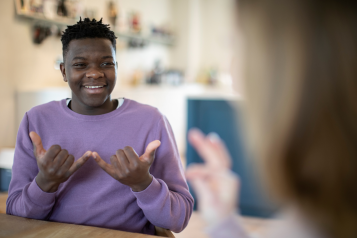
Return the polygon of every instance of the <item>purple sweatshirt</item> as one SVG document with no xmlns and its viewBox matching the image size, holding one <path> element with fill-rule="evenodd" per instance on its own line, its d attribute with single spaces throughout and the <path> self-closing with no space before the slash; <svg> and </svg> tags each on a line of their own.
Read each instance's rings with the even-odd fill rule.
<svg viewBox="0 0 357 238">
<path fill-rule="evenodd" d="M 67 107 L 66 100 L 54 101 L 33 108 L 25 114 L 18 131 L 12 175 L 6 209 L 7 214 L 37 219 L 68 223 L 80 224 L 148 234 L 154 234 L 154 226 L 165 228 L 176 232 L 182 231 L 186 226 L 192 213 L 193 199 L 189 192 L 173 133 L 168 121 L 158 110 L 150 106 L 141 104 L 125 98 L 124 104 L 118 109 L 106 114 L 92 116 L 75 113 Z M 55 193 L 46 193 L 39 188 L 35 180 L 39 170 L 34 156 L 32 143 L 29 137 L 29 131 L 34 131 L 40 135 L 45 149 L 57 144 L 78 159 L 88 150 L 98 152 L 102 159 L 110 164 L 110 156 L 120 149 L 130 145 L 140 155 L 144 154 L 147 144 L 154 140 L 161 140 L 161 146 L 157 149 L 155 159 L 150 169 L 153 179 L 152 183 L 142 192 L 133 192 L 130 188 L 114 179 L 99 167 L 92 157 L 65 182 L 61 184 Z"/>
</svg>

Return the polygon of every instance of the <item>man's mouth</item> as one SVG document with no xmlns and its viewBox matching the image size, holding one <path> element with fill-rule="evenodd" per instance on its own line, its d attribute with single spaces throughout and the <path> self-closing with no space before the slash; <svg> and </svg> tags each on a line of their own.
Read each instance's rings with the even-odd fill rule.
<svg viewBox="0 0 357 238">
<path fill-rule="evenodd" d="M 102 88 L 105 86 L 84 86 L 85 88 L 94 89 L 98 88 Z"/>
</svg>

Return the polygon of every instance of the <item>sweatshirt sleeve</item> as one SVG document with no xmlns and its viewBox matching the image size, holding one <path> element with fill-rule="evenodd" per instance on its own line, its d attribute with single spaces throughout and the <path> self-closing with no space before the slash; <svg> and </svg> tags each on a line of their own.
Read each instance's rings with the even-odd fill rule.
<svg viewBox="0 0 357 238">
<path fill-rule="evenodd" d="M 163 115 L 157 126 L 157 138 L 153 138 L 161 141 L 161 145 L 157 150 L 155 156 L 155 160 L 149 171 L 153 176 L 153 181 L 144 191 L 138 192 L 133 192 L 137 199 L 138 206 L 142 209 L 146 217 L 153 225 L 176 232 L 182 231 L 187 225 L 192 213 L 193 205 L 193 198 L 189 192 L 189 189 L 184 175 L 184 171 L 178 151 L 172 130 L 170 125 L 166 118 Z"/>
<path fill-rule="evenodd" d="M 6 212 L 7 214 L 36 219 L 45 219 L 51 210 L 55 202 L 55 193 L 47 193 L 42 191 L 38 186 L 35 180 L 39 170 L 37 164 L 35 156 L 34 158 L 32 143 L 29 134 L 31 128 L 27 113 L 26 113 L 20 125 L 17 137 L 14 159 L 12 170 L 12 177 L 9 188 L 8 194 L 8 198 L 6 202 Z"/>
</svg>

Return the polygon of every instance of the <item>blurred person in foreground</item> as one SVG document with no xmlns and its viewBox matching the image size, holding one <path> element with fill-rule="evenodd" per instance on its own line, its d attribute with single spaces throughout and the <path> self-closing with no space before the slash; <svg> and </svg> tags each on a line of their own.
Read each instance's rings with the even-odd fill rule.
<svg viewBox="0 0 357 238">
<path fill-rule="evenodd" d="M 357 10 L 355 1 L 307 0 L 242 0 L 238 2 L 239 29 L 242 33 L 246 68 L 245 78 L 246 112 L 246 122 L 250 149 L 256 158 L 260 174 L 268 189 L 282 206 L 284 219 L 268 232 L 267 237 L 292 237 L 353 238 L 357 237 L 357 50 Z M 223 143 L 216 135 L 212 134 L 205 137 L 199 130 L 191 130 L 189 134 L 190 142 L 207 163 L 188 167 L 187 176 L 197 195 L 199 210 L 209 225 L 208 232 L 211 237 L 248 237 L 235 215 L 239 185 L 238 176 L 231 172 L 229 155 Z"/>
</svg>

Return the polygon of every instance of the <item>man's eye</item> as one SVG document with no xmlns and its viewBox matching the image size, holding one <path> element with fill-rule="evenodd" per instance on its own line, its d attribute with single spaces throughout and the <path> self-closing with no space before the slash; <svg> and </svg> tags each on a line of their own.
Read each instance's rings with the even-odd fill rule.
<svg viewBox="0 0 357 238">
<path fill-rule="evenodd" d="M 112 66 L 115 64 L 111 62 L 105 62 L 101 64 L 103 65 L 101 66 Z"/>
<path fill-rule="evenodd" d="M 83 63 L 77 63 L 72 66 L 76 67 L 85 67 L 85 64 Z"/>
</svg>

